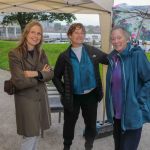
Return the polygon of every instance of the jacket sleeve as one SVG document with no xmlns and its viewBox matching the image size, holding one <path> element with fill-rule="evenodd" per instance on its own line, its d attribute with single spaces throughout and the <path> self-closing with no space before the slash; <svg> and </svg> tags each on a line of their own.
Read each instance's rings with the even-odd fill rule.
<svg viewBox="0 0 150 150">
<path fill-rule="evenodd" d="M 54 74 L 53 69 L 51 69 L 50 72 L 41 71 L 40 69 L 40 73 L 42 74 L 42 79 L 39 79 L 40 81 L 47 82 L 53 78 Z M 47 64 L 49 64 L 48 59 L 44 51 L 42 51 L 42 58 L 44 62 L 43 61 L 43 65 Z M 45 66 L 43 66 L 43 67 L 44 67 Z"/>
<path fill-rule="evenodd" d="M 38 81 L 34 78 L 25 78 L 23 71 L 23 67 L 21 59 L 17 54 L 17 52 L 11 51 L 10 51 L 8 55 L 9 59 L 9 64 L 11 75 L 12 81 L 16 88 L 16 89 L 21 90 L 23 89 L 32 87 L 37 85 L 38 83 Z"/>
<path fill-rule="evenodd" d="M 99 63 L 103 64 L 108 65 L 109 62 L 107 56 L 109 55 L 107 53 L 103 52 L 103 51 L 96 48 L 97 56 L 98 54 Z"/>
<path fill-rule="evenodd" d="M 63 78 L 64 72 L 64 68 L 65 64 L 64 66 L 64 60 L 61 54 L 60 54 L 56 62 L 56 64 L 54 70 L 54 78 L 52 80 L 57 89 L 62 96 L 64 93 L 64 85 Z"/>
<path fill-rule="evenodd" d="M 145 102 L 143 101 L 147 100 L 149 101 L 148 103 L 150 104 L 150 63 L 147 58 L 144 52 L 140 52 L 139 54 L 138 52 L 138 72 L 140 79 L 143 84 L 142 89 L 141 87 L 139 94 L 138 92 L 138 97 L 141 101 Z"/>
</svg>

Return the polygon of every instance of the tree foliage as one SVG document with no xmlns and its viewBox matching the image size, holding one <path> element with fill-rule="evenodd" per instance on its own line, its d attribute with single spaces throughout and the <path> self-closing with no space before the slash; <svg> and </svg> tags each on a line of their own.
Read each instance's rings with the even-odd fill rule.
<svg viewBox="0 0 150 150">
<path fill-rule="evenodd" d="M 117 25 L 121 26 L 125 28 L 130 32 L 132 33 L 136 33 L 136 38 L 139 39 L 150 39 L 150 35 L 149 28 L 150 13 L 149 8 L 148 6 L 127 6 L 129 5 L 124 6 L 124 7 L 120 5 L 121 6 L 114 7 L 113 10 L 113 26 Z"/>
<path fill-rule="evenodd" d="M 12 13 L 5 15 L 2 21 L 2 25 L 6 25 L 16 23 L 20 25 L 22 32 L 26 24 L 30 22 L 30 21 L 34 19 L 35 20 L 42 21 L 46 21 L 46 20 L 50 22 L 51 23 L 55 21 L 66 21 L 66 23 L 70 23 L 77 18 L 72 14 L 61 13 L 57 13 L 41 12 L 35 12 L 31 13 L 23 12 L 19 12 L 15 13 Z"/>
</svg>

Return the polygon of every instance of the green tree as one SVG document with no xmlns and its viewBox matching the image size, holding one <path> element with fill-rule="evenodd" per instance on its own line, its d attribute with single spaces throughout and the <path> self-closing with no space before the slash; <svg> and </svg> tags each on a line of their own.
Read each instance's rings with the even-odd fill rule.
<svg viewBox="0 0 150 150">
<path fill-rule="evenodd" d="M 31 20 L 36 19 L 34 20 L 44 21 L 48 20 L 51 23 L 55 21 L 66 21 L 66 23 L 70 23 L 77 18 L 72 14 L 61 13 L 57 13 L 41 12 L 35 12 L 31 13 L 23 12 L 19 12 L 15 13 L 12 13 L 5 15 L 1 23 L 2 25 L 6 25 L 16 23 L 20 25 L 22 32 L 26 24 L 30 22 Z"/>
<path fill-rule="evenodd" d="M 137 33 L 136 38 L 139 39 L 139 37 L 143 37 L 141 35 L 143 31 L 142 32 L 142 28 L 147 28 L 148 30 L 148 26 L 150 18 L 149 6 L 137 6 L 119 5 L 121 6 L 114 7 L 113 10 L 113 26 L 118 25 L 119 25 L 126 28 L 126 29 L 132 33 L 133 31 Z"/>
</svg>

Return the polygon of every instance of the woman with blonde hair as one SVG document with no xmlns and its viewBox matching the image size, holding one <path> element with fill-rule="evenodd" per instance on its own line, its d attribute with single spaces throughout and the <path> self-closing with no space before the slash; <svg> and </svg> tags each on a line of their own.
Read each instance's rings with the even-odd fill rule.
<svg viewBox="0 0 150 150">
<path fill-rule="evenodd" d="M 47 57 L 45 54 L 44 50 L 41 49 L 41 46 L 43 38 L 43 31 L 42 27 L 40 23 L 36 21 L 32 21 L 27 24 L 22 34 L 21 40 L 19 45 L 14 49 L 9 52 L 9 60 L 10 70 L 12 78 L 12 81 L 15 87 L 16 91 L 14 95 L 16 112 L 17 133 L 23 136 L 23 138 L 21 146 L 21 150 L 37 150 L 37 144 L 39 135 L 41 130 L 49 129 L 50 125 L 50 121 L 48 105 L 48 100 L 47 91 L 45 83 L 53 78 L 53 72 L 50 66 L 49 66 Z"/>
</svg>

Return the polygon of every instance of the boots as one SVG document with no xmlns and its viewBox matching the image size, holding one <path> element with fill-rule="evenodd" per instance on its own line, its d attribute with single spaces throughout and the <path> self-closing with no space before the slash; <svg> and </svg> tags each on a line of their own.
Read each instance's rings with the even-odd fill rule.
<svg viewBox="0 0 150 150">
<path fill-rule="evenodd" d="M 90 146 L 91 147 L 85 146 L 85 150 L 92 150 L 92 147 Z"/>
<path fill-rule="evenodd" d="M 66 146 L 66 144 L 63 149 L 64 150 L 70 150 L 70 146 Z"/>
<path fill-rule="evenodd" d="M 93 140 L 89 140 L 85 142 L 85 150 L 92 150 L 93 146 Z"/>
</svg>

